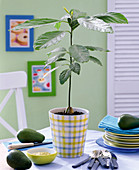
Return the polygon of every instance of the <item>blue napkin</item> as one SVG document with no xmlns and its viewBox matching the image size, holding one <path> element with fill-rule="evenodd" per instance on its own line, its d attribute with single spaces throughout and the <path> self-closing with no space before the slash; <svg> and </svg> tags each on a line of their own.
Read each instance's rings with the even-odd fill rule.
<svg viewBox="0 0 139 170">
<path fill-rule="evenodd" d="M 128 130 L 123 130 L 119 128 L 118 123 L 118 118 L 108 115 L 107 116 L 103 118 L 100 122 L 98 126 L 100 128 L 104 128 L 104 130 L 115 133 L 120 134 L 139 134 L 139 128 L 136 128 Z"/>
</svg>

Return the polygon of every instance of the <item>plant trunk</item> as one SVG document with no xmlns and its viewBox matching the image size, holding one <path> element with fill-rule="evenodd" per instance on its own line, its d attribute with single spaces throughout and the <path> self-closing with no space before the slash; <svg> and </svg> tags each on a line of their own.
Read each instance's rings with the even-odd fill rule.
<svg viewBox="0 0 139 170">
<path fill-rule="evenodd" d="M 68 107 L 66 112 L 68 113 L 66 114 L 73 114 L 73 110 L 71 106 L 71 76 L 70 74 L 69 81 L 69 88 L 68 101 Z M 72 47 L 72 28 L 71 26 L 70 39 L 70 44 Z M 72 63 L 72 58 L 70 55 L 70 66 Z"/>
</svg>

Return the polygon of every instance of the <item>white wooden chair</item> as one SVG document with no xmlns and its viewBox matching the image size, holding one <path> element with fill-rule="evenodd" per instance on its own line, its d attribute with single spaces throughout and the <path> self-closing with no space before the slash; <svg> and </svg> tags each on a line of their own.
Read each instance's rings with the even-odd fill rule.
<svg viewBox="0 0 139 170">
<path fill-rule="evenodd" d="M 0 73 L 0 90 L 9 90 L 9 91 L 3 100 L 0 105 L 0 114 L 1 112 L 8 101 L 13 93 L 15 92 L 16 102 L 17 114 L 18 126 L 18 130 L 21 129 L 26 128 L 27 126 L 26 115 L 25 111 L 24 100 L 22 90 L 22 88 L 27 86 L 27 76 L 26 72 L 22 71 L 18 71 L 14 72 Z M 0 116 L 0 123 L 10 132 L 15 136 L 16 136 L 17 132 L 12 126 L 8 123 Z"/>
</svg>

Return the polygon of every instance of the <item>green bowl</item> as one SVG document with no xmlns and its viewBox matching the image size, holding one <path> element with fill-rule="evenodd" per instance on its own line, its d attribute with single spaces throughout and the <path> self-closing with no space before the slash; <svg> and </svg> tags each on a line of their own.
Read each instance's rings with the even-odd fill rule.
<svg viewBox="0 0 139 170">
<path fill-rule="evenodd" d="M 26 155 L 27 153 L 27 156 L 31 159 L 33 163 L 38 164 L 48 164 L 52 162 L 56 157 L 57 153 L 54 149 L 44 148 L 33 148 L 35 149 L 31 149 L 27 150 Z M 50 154 L 48 155 L 41 155 L 42 152 L 46 152 L 44 153 L 48 152 Z M 39 153 L 41 154 L 37 155 L 35 154 L 39 152 Z"/>
</svg>

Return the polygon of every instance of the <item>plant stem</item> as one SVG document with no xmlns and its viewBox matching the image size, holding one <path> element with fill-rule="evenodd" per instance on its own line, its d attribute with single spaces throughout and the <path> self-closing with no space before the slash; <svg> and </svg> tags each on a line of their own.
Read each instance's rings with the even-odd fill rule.
<svg viewBox="0 0 139 170">
<path fill-rule="evenodd" d="M 71 76 L 70 74 L 69 81 L 69 89 L 68 102 L 68 108 L 72 107 L 71 106 Z M 72 28 L 71 26 L 70 39 L 70 45 L 72 45 Z M 70 55 L 70 66 L 72 63 L 72 57 Z"/>
</svg>

